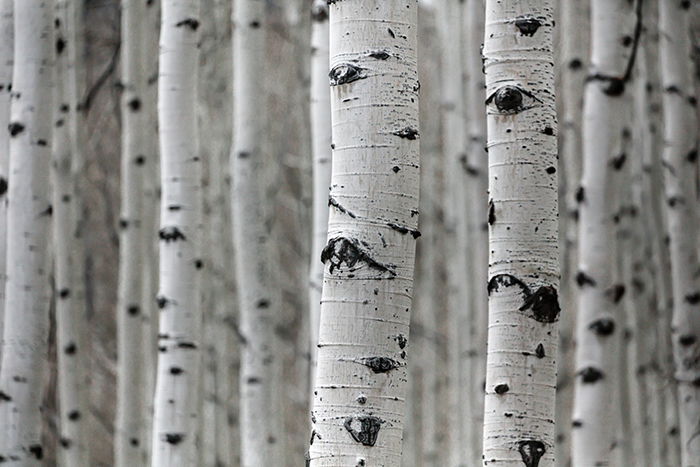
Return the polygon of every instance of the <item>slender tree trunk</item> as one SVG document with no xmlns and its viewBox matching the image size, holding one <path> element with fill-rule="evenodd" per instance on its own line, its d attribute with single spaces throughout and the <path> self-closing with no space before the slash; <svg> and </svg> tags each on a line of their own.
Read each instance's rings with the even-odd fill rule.
<svg viewBox="0 0 700 467">
<path fill-rule="evenodd" d="M 417 1 L 337 1 L 330 5 L 331 93 L 334 152 L 328 243 L 321 256 L 326 266 L 322 298 L 318 361 L 312 417 L 313 426 L 310 462 L 311 467 L 342 465 L 400 466 L 407 377 L 406 358 L 410 317 L 415 245 L 418 219 L 419 160 L 417 48 Z"/>
<path fill-rule="evenodd" d="M 162 9 L 160 51 L 158 112 L 160 133 L 162 198 L 160 240 L 160 280 L 158 302 L 160 310 L 158 371 L 156 381 L 152 463 L 154 467 L 177 465 L 188 466 L 197 463 L 198 399 L 201 353 L 200 278 L 203 262 L 200 256 L 201 216 L 201 168 L 196 117 L 198 64 L 199 60 L 199 2 L 195 0 L 165 0 Z"/>
<path fill-rule="evenodd" d="M 487 0 L 484 53 L 486 79 L 490 198 L 488 215 L 490 260 L 489 269 L 489 320 L 484 432 L 484 465 L 501 465 L 554 466 L 554 420 L 559 308 L 558 296 L 559 268 L 558 258 L 557 155 L 552 38 L 554 23 L 552 1 L 529 1 L 526 8 L 517 1 Z"/>
<path fill-rule="evenodd" d="M 700 464 L 700 439 L 697 435 L 700 412 L 700 361 L 696 358 L 700 348 L 700 317 L 700 280 L 697 274 L 699 269 L 697 243 L 698 222 L 697 179 L 697 122 L 694 110 L 694 92 L 690 64 L 690 46 L 688 32 L 689 3 L 676 0 L 660 0 L 660 65 L 663 88 L 664 128 L 664 147 L 663 156 L 665 189 L 669 226 L 673 296 L 672 338 L 676 368 L 675 376 L 678 386 L 680 424 L 681 466 L 688 467 Z"/>
<path fill-rule="evenodd" d="M 9 162 L 10 136 L 9 132 L 4 130 L 10 124 L 10 114 L 14 44 L 13 17 L 13 0 L 1 0 L 0 5 L 0 144 L 0 336 L 3 336 L 5 300 L 7 228 L 7 196 L 9 173 Z M 0 363 L 3 349 L 0 345 Z"/>
<path fill-rule="evenodd" d="M 315 379 L 318 336 L 323 278 L 323 264 L 320 259 L 327 240 L 328 218 L 329 207 L 328 200 L 331 177 L 331 132 L 330 91 L 328 82 L 329 58 L 329 39 L 328 8 L 326 0 L 315 0 L 312 6 L 312 35 L 311 84 L 311 121 L 313 152 L 313 242 L 311 258 L 309 286 L 310 321 L 311 388 Z"/>
<path fill-rule="evenodd" d="M 54 260 L 56 300 L 55 304 L 57 328 L 56 343 L 58 350 L 58 386 L 60 417 L 60 465 L 81 467 L 90 465 L 87 439 L 88 387 L 86 351 L 89 342 L 86 333 L 86 313 L 81 261 L 84 257 L 82 253 L 82 240 L 74 234 L 80 231 L 80 213 L 74 208 L 80 195 L 72 165 L 81 158 L 77 155 L 82 149 L 78 141 L 78 49 L 77 32 L 78 28 L 76 3 L 71 0 L 57 1 L 55 26 L 57 59 L 56 64 L 56 83 L 54 98 L 53 177 L 53 221 Z"/>
<path fill-rule="evenodd" d="M 3 428 L 0 434 L 0 456 L 24 466 L 40 466 L 44 453 L 41 438 L 41 419 L 43 384 L 46 371 L 49 297 L 47 270 L 51 212 L 51 203 L 49 186 L 52 126 L 52 79 L 55 45 L 53 39 L 54 6 L 52 1 L 38 1 L 16 0 L 14 4 L 15 34 L 15 56 L 12 85 L 13 90 L 9 131 L 11 136 L 9 177 L 13 182 L 9 187 L 7 221 L 7 262 L 6 307 L 0 382 L 0 424 Z"/>
<path fill-rule="evenodd" d="M 115 429 L 115 462 L 118 467 L 125 467 L 139 464 L 142 460 L 142 452 L 149 439 L 142 429 L 143 413 L 147 409 L 146 394 L 141 390 L 146 380 L 145 369 L 142 363 L 147 347 L 143 337 L 142 297 L 144 236 L 142 234 L 145 163 L 148 155 L 147 138 L 148 127 L 146 119 L 147 115 L 144 107 L 146 82 L 146 58 L 144 52 L 146 3 L 140 0 L 123 0 L 122 5 L 122 30 L 126 32 L 122 38 L 122 82 L 124 86 L 121 103 L 123 126 L 121 168 L 121 196 L 119 282 L 117 312 L 118 355 L 116 424 Z"/>
<path fill-rule="evenodd" d="M 277 347 L 274 329 L 280 304 L 272 283 L 270 231 L 265 221 L 264 209 L 265 201 L 263 171 L 264 154 L 261 148 L 265 118 L 262 81 L 264 77 L 265 3 L 261 0 L 236 0 L 234 4 L 234 125 L 231 161 L 233 186 L 232 190 L 233 232 L 236 277 L 240 311 L 240 331 L 244 340 L 241 357 L 240 392 L 241 466 L 256 467 L 262 465 L 279 465 L 282 419 L 278 404 L 279 396 L 277 390 L 279 357 L 274 351 Z"/>
</svg>

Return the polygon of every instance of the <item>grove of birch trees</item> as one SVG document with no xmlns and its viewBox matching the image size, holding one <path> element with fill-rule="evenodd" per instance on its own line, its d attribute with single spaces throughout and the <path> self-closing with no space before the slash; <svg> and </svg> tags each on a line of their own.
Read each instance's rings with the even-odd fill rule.
<svg viewBox="0 0 700 467">
<path fill-rule="evenodd" d="M 23 467 L 700 467 L 700 0 L 0 0 L 0 465 Z"/>
</svg>

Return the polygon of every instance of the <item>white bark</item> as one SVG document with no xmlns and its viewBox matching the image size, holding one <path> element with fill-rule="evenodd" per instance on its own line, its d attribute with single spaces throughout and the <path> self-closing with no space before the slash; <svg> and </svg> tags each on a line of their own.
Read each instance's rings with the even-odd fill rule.
<svg viewBox="0 0 700 467">
<path fill-rule="evenodd" d="M 198 150 L 198 135 L 195 109 L 197 102 L 199 2 L 195 0 L 167 0 L 163 2 L 161 25 L 158 110 L 160 135 L 162 195 L 160 241 L 160 280 L 158 302 L 160 309 L 158 370 L 156 380 L 152 459 L 153 467 L 177 465 L 196 465 L 198 459 L 196 441 L 198 429 L 199 388 L 201 351 L 201 315 L 199 283 L 203 263 L 201 257 L 201 163 Z"/>
<path fill-rule="evenodd" d="M 53 1 L 38 1 L 16 0 L 14 4 L 15 34 L 15 56 L 12 85 L 13 89 L 9 129 L 11 138 L 9 177 L 13 183 L 9 186 L 7 221 L 7 262 L 6 307 L 0 382 L 0 455 L 11 461 L 7 465 L 40 466 L 44 452 L 41 442 L 41 415 L 43 384 L 46 371 L 49 297 L 47 272 L 51 206 L 49 183 L 52 127 L 52 78 L 54 59 L 53 24 L 54 14 Z"/>
<path fill-rule="evenodd" d="M 554 467 L 554 424 L 558 319 L 560 312 L 558 299 L 559 265 L 558 260 L 557 155 L 552 36 L 554 23 L 552 2 L 545 0 L 528 2 L 487 0 L 484 53 L 486 79 L 490 201 L 488 214 L 490 262 L 489 267 L 489 324 L 484 429 L 484 465 Z"/>
<path fill-rule="evenodd" d="M 700 362 L 697 358 L 700 347 L 700 317 L 700 279 L 697 274 L 699 269 L 697 244 L 698 222 L 698 205 L 696 188 L 697 176 L 697 121 L 693 104 L 688 100 L 695 95 L 691 75 L 690 46 L 688 30 L 689 3 L 672 0 L 661 0 L 659 4 L 660 52 L 660 66 L 663 89 L 664 127 L 664 144 L 663 157 L 665 190 L 668 214 L 673 292 L 672 338 L 676 368 L 675 373 L 678 389 L 680 427 L 681 465 L 687 467 L 697 465 L 700 461 L 700 439 L 697 434 L 700 411 Z"/>
<path fill-rule="evenodd" d="M 60 436 L 59 466 L 89 466 L 89 449 L 87 441 L 88 388 L 87 350 L 89 340 L 86 335 L 86 313 L 82 269 L 80 262 L 83 258 L 82 243 L 79 236 L 81 213 L 75 208 L 82 205 L 78 200 L 80 194 L 73 166 L 80 158 L 81 147 L 78 138 L 78 77 L 77 4 L 70 0 L 63 0 L 56 3 L 55 29 L 56 39 L 56 83 L 54 98 L 53 177 L 53 227 L 56 326 L 56 337 L 58 365 L 58 381 Z"/>
<path fill-rule="evenodd" d="M 261 0 L 239 0 L 234 2 L 234 90 L 234 125 L 231 161 L 233 186 L 232 191 L 233 232 L 236 278 L 240 309 L 240 330 L 243 340 L 240 375 L 240 401 L 241 463 L 242 467 L 256 467 L 262 465 L 280 465 L 282 414 L 278 407 L 278 367 L 281 356 L 274 354 L 277 346 L 274 328 L 281 305 L 272 282 L 270 233 L 263 214 L 265 201 L 263 171 L 263 125 L 265 121 L 262 82 L 264 78 L 265 2 Z"/>
<path fill-rule="evenodd" d="M 121 167 L 121 193 L 119 279 L 117 307 L 117 352 L 118 356 L 116 421 L 115 426 L 115 465 L 121 467 L 131 466 L 142 462 L 142 453 L 149 440 L 148 434 L 142 431 L 143 413 L 148 405 L 145 398 L 146 394 L 140 389 L 145 385 L 146 377 L 143 361 L 147 347 L 143 337 L 142 297 L 144 238 L 141 231 L 143 218 L 142 202 L 144 197 L 143 183 L 146 159 L 150 156 L 147 145 L 147 126 L 144 95 L 147 83 L 146 58 L 144 51 L 146 3 L 140 0 L 124 0 L 121 6 L 123 31 L 128 31 L 122 38 L 122 82 L 124 86 L 121 104 L 123 125 Z"/>
<path fill-rule="evenodd" d="M 311 360 L 310 371 L 312 388 L 315 379 L 321 295 L 324 269 L 320 260 L 322 251 L 326 244 L 327 238 L 329 203 L 328 204 L 331 175 L 331 125 L 330 92 L 328 81 L 329 59 L 329 39 L 328 8 L 326 0 L 316 0 L 312 6 L 311 96 L 311 124 L 313 151 L 313 234 L 309 286 L 310 320 L 310 350 Z"/>
<path fill-rule="evenodd" d="M 313 428 L 309 462 L 312 467 L 348 465 L 400 466 L 406 390 L 406 347 L 408 340 L 418 208 L 419 173 L 417 45 L 417 1 L 337 1 L 330 5 L 331 99 L 334 144 L 328 241 L 322 256 L 325 266 L 314 404 L 312 415 Z"/>
<path fill-rule="evenodd" d="M 10 137 L 9 132 L 4 130 L 10 122 L 11 91 L 14 44 L 13 19 L 13 0 L 1 0 L 0 5 L 0 336 L 4 335 L 3 331 L 5 300 L 6 265 L 7 215 L 7 197 L 9 170 L 9 159 Z M 2 349 L 0 345 L 0 361 L 1 363 Z"/>
</svg>

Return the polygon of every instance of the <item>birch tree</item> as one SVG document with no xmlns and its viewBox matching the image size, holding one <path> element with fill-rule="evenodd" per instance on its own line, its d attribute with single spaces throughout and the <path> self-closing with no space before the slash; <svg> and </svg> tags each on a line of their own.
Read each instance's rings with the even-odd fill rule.
<svg viewBox="0 0 700 467">
<path fill-rule="evenodd" d="M 9 186 L 7 220 L 7 260 L 6 307 L 0 382 L 0 456 L 24 466 L 39 466 L 44 456 L 41 433 L 43 383 L 46 371 L 47 341 L 49 323 L 48 244 L 52 211 L 49 186 L 52 126 L 52 78 L 55 46 L 53 36 L 54 5 L 52 1 L 39 1 L 15 0 L 14 5 L 14 67 L 13 71 L 11 115 L 8 129 L 10 136 L 10 154 L 9 177 L 14 182 Z"/>
<path fill-rule="evenodd" d="M 326 0 L 315 0 L 312 6 L 311 97 L 311 123 L 313 151 L 313 241 L 311 258 L 309 288 L 310 320 L 311 385 L 313 385 L 316 367 L 316 346 L 318 342 L 318 329 L 320 317 L 320 307 L 323 278 L 323 266 L 319 259 L 326 244 L 328 223 L 328 201 L 331 173 L 331 133 L 330 92 L 328 82 L 329 58 L 329 39 L 328 8 Z"/>
<path fill-rule="evenodd" d="M 419 159 L 417 48 L 417 1 L 354 1 L 332 2 L 330 6 L 331 102 L 334 141 L 328 240 L 321 257 L 325 265 L 317 369 L 312 416 L 313 428 L 309 455 L 311 467 L 342 465 L 400 466 L 406 387 L 406 363 L 415 249 L 418 217 Z"/>
<path fill-rule="evenodd" d="M 0 143 L 0 337 L 3 331 L 5 300 L 6 262 L 7 216 L 7 192 L 8 188 L 10 133 L 4 130 L 10 122 L 10 115 L 12 72 L 14 40 L 13 23 L 13 0 L 1 0 L 0 5 Z M 1 363 L 2 349 L 0 345 L 0 361 Z"/>
<path fill-rule="evenodd" d="M 557 352 L 557 324 L 560 313 L 558 298 L 559 267 L 558 262 L 557 154 L 552 39 L 554 22 L 552 4 L 549 0 L 527 2 L 487 0 L 484 52 L 486 81 L 489 166 L 489 319 L 484 422 L 484 465 L 554 466 L 554 423 Z"/>
<path fill-rule="evenodd" d="M 158 370 L 156 380 L 152 459 L 152 466 L 197 465 L 196 442 L 198 424 L 201 342 L 200 277 L 203 262 L 200 256 L 201 216 L 201 161 L 199 156 L 196 113 L 199 54 L 199 2 L 195 0 L 165 0 L 162 7 L 158 99 L 158 115 L 160 134 L 162 200 L 160 230 L 160 280 L 158 302 L 160 310 Z"/>
<path fill-rule="evenodd" d="M 672 336 L 675 364 L 675 376 L 678 386 L 680 428 L 681 466 L 692 466 L 700 463 L 700 440 L 697 436 L 698 420 L 700 413 L 700 389 L 697 384 L 700 379 L 700 363 L 697 358 L 700 347 L 698 336 L 700 329 L 700 319 L 696 316 L 700 308 L 700 286 L 697 241 L 698 226 L 697 175 L 697 122 L 694 108 L 696 100 L 691 76 L 690 47 L 688 22 L 690 3 L 676 0 L 661 0 L 659 4 L 660 52 L 660 66 L 663 89 L 664 129 L 663 170 L 669 225 L 673 301 Z"/>
<path fill-rule="evenodd" d="M 73 171 L 74 160 L 81 149 L 77 139 L 78 78 L 77 21 L 76 1 L 71 0 L 61 0 L 56 3 L 55 29 L 56 39 L 56 84 L 54 94 L 54 128 L 52 165 L 53 199 L 54 280 L 55 284 L 55 306 L 57 330 L 56 335 L 58 367 L 58 386 L 60 419 L 60 465 L 81 467 L 89 465 L 86 418 L 88 411 L 88 372 L 85 359 L 88 340 L 86 336 L 86 314 L 82 272 L 79 262 L 83 259 L 81 240 L 74 235 L 81 228 L 78 224 L 79 214 L 75 208 L 78 192 Z"/>
</svg>

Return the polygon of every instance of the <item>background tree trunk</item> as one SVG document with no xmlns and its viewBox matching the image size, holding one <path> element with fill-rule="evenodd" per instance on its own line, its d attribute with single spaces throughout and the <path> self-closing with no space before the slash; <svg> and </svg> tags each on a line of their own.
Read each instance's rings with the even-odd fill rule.
<svg viewBox="0 0 700 467">
<path fill-rule="evenodd" d="M 14 41 L 13 20 L 13 0 L 1 0 L 0 5 L 0 45 L 0 103 L 0 336 L 3 336 L 5 299 L 7 228 L 7 196 L 9 172 L 9 160 L 10 138 L 9 131 L 5 131 L 10 121 L 11 89 L 13 66 Z M 0 346 L 0 364 L 2 353 L 2 346 Z"/>
</svg>

